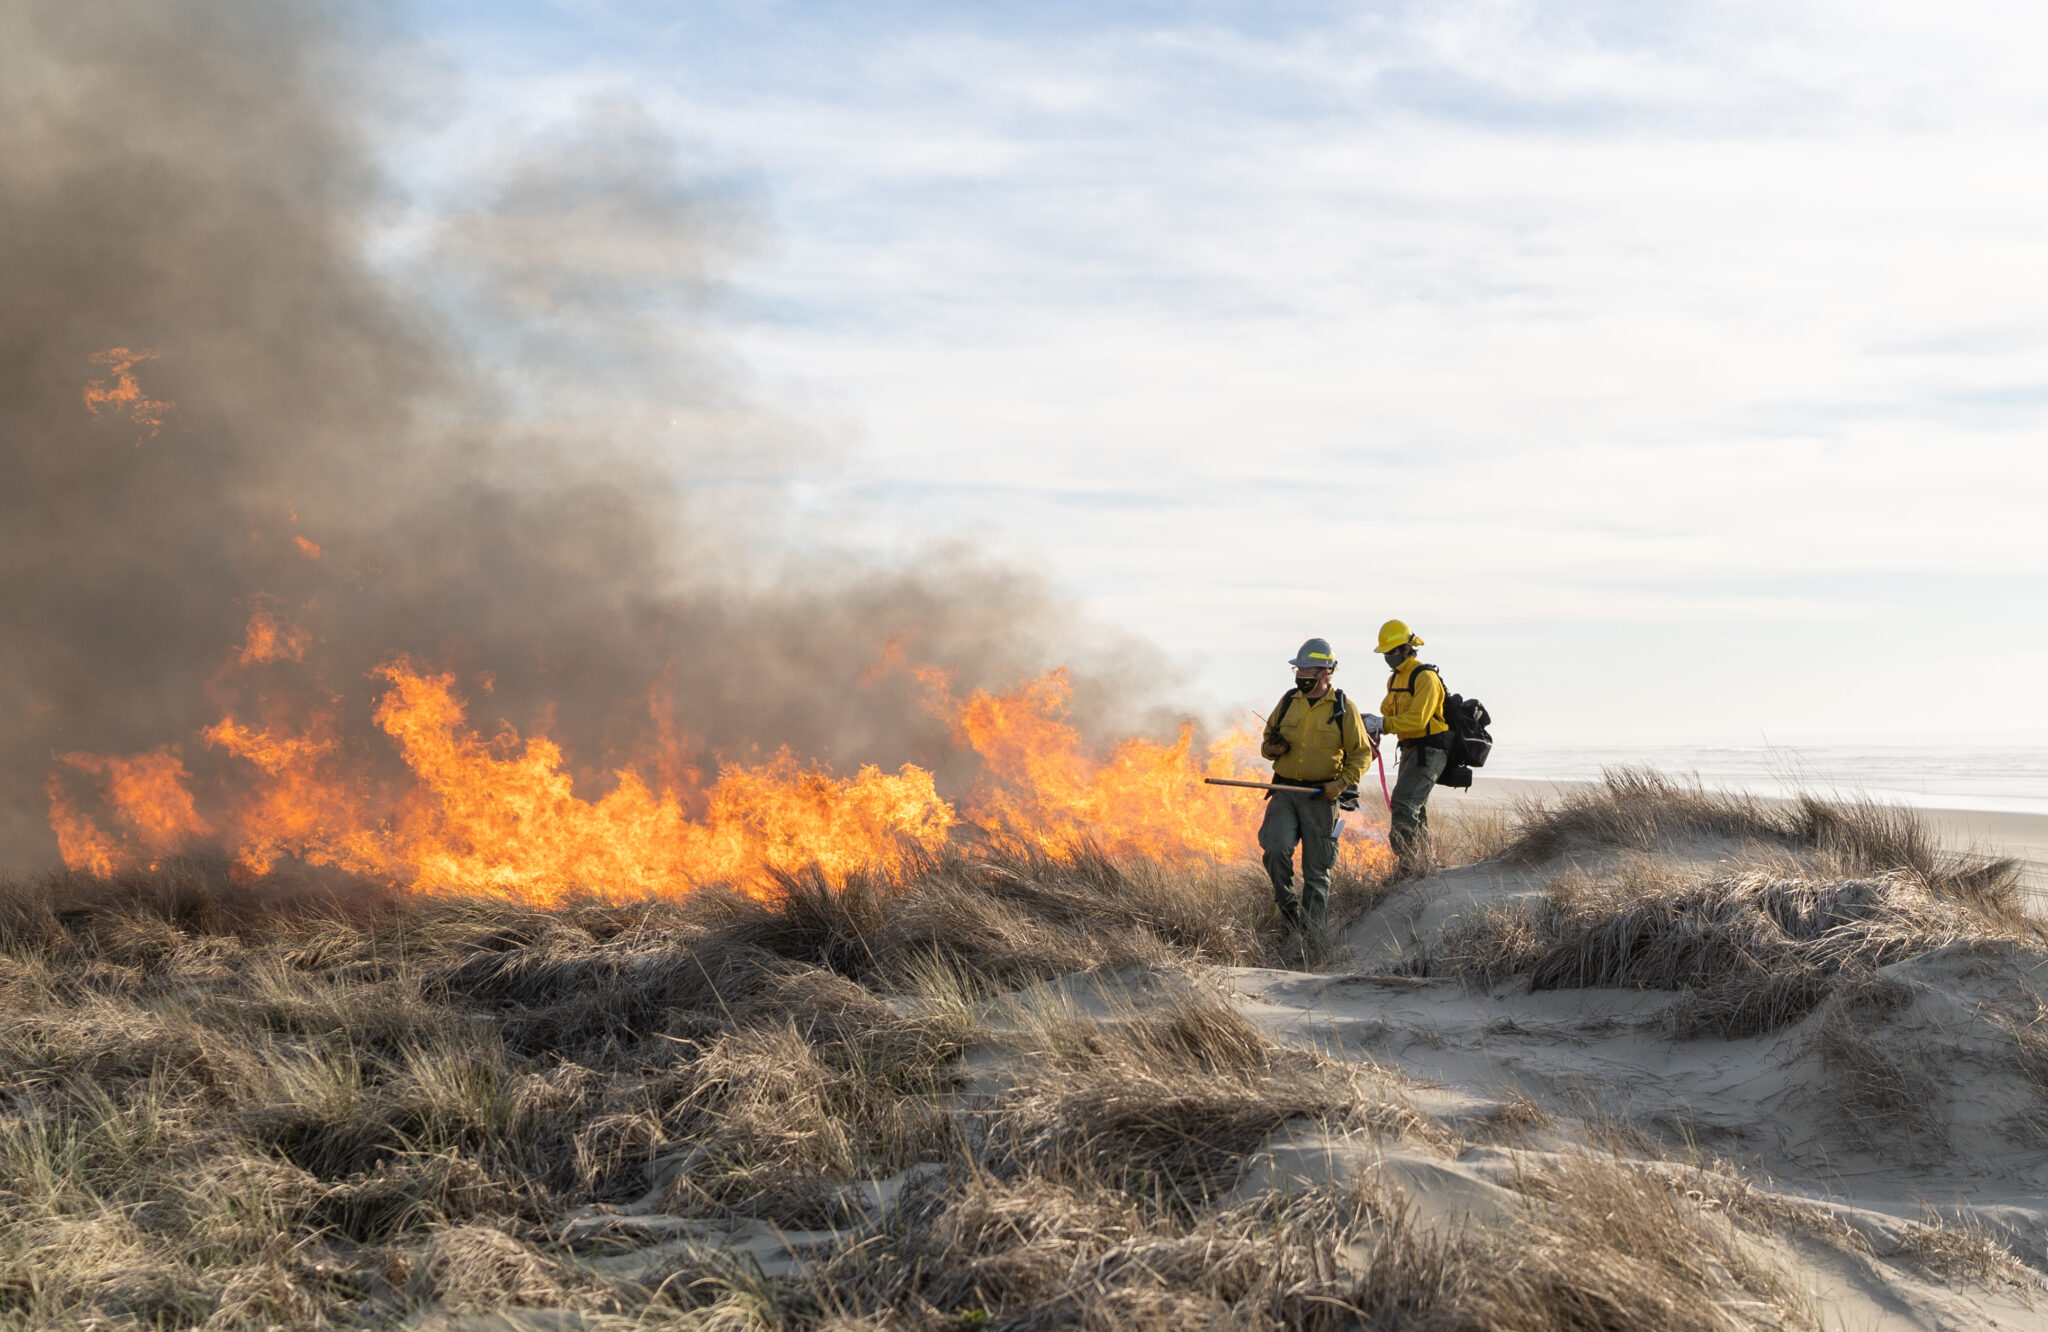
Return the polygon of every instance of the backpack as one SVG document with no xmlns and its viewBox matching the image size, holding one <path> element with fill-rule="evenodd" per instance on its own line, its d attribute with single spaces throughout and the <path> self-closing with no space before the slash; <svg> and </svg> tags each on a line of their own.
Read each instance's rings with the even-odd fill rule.
<svg viewBox="0 0 2048 1332">
<path fill-rule="evenodd" d="M 1444 772 L 1437 780 L 1437 784 L 1458 789 L 1468 788 L 1473 784 L 1474 770 L 1485 765 L 1493 743 L 1490 733 L 1490 714 L 1481 701 L 1446 692 L 1443 709 L 1444 720 L 1450 729 L 1444 736 L 1447 760 Z M 1425 670 L 1436 673 L 1441 685 L 1443 679 L 1440 670 L 1433 664 L 1419 663 L 1409 677 L 1409 691 L 1413 690 L 1415 676 Z"/>
</svg>

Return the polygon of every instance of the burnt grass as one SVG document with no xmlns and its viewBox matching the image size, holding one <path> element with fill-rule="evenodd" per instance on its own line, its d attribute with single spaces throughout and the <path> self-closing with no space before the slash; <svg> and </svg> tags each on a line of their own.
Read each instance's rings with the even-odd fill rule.
<svg viewBox="0 0 2048 1332">
<path fill-rule="evenodd" d="M 988 843 L 834 886 L 813 875 L 784 876 L 766 902 L 714 887 L 681 899 L 620 902 L 593 893 L 550 906 L 407 893 L 309 873 L 246 886 L 203 858 L 107 881 L 68 874 L 0 885 L 0 1327 L 382 1326 L 484 1310 L 572 1310 L 590 1326 L 765 1328 L 1133 1327 L 1726 1328 L 1733 1307 L 1748 1324 L 1775 1326 L 1783 1303 L 1725 1229 L 1655 1178 L 1588 1155 L 1568 1186 L 1533 1171 L 1531 1222 L 1510 1232 L 1418 1232 L 1398 1196 L 1352 1185 L 1240 1196 L 1242 1166 L 1278 1128 L 1300 1121 L 1456 1154 L 1460 1142 L 1407 1106 L 1390 1074 L 1273 1045 L 1202 983 L 1204 963 L 1301 967 L 1315 962 L 1270 930 L 1271 903 L 1255 869 L 1192 869 Z M 711 1244 L 684 1247 L 658 1268 L 614 1275 L 583 1232 L 596 1208 L 696 1219 L 712 1227 L 832 1232 L 809 1263 L 772 1277 Z M 1550 967 L 1556 984 L 1696 983 L 1742 951 L 1703 949 L 1689 971 L 1634 972 L 1555 931 L 1546 948 L 1474 944 L 1460 968 Z M 1002 998 L 1054 977 L 1118 968 L 1176 978 L 1173 1001 L 1091 1020 Z M 1568 830 L 1523 819 L 1519 855 L 1545 837 L 1600 835 L 1583 809 Z M 1358 879 L 1339 882 L 1339 911 L 1356 914 L 1390 889 Z M 1982 876 L 1938 900 L 1974 899 L 1964 926 L 1989 919 Z M 888 1204 L 861 1185 L 900 1180 Z"/>
</svg>

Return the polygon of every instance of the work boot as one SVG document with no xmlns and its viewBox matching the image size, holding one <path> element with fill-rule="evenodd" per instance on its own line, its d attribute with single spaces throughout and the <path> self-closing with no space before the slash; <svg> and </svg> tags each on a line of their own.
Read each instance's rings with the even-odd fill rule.
<svg viewBox="0 0 2048 1332">
<path fill-rule="evenodd" d="M 1389 846 L 1396 858 L 1396 865 L 1389 881 L 1396 883 L 1427 877 L 1434 872 L 1435 865 L 1426 831 L 1398 829 L 1390 831 Z"/>
<path fill-rule="evenodd" d="M 1277 903 L 1285 929 L 1293 933 L 1301 933 L 1304 927 L 1304 923 L 1300 908 L 1292 898 Z"/>
</svg>

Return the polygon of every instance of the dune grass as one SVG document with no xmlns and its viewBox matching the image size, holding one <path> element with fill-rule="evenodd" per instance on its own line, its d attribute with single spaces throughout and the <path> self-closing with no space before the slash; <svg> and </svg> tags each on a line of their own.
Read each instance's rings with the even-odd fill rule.
<svg viewBox="0 0 2048 1332">
<path fill-rule="evenodd" d="M 1525 1173 L 1526 1215 L 1505 1230 L 1420 1230 L 1398 1194 L 1363 1182 L 1241 1195 L 1246 1166 L 1283 1124 L 1454 1157 L 1468 1145 L 1414 1109 L 1390 1073 L 1273 1044 L 1201 981 L 1204 964 L 1301 965 L 1300 951 L 1277 939 L 1264 881 L 1248 868 L 1189 870 L 989 844 L 839 885 L 795 874 L 765 903 L 716 889 L 665 902 L 576 899 L 546 911 L 503 901 L 418 896 L 328 880 L 238 887 L 222 866 L 195 861 L 108 882 L 70 876 L 0 887 L 0 1326 L 388 1326 L 429 1311 L 570 1310 L 623 1327 L 896 1328 L 1712 1328 L 1797 1325 L 1804 1314 L 1736 1223 L 1667 1183 L 1591 1152 L 1548 1157 Z M 1998 916 L 1984 880 L 1906 868 L 1845 883 L 1750 882 L 1718 908 L 1693 885 L 1571 888 L 1576 906 L 1528 934 L 1473 935 L 1441 964 L 1485 976 L 1541 964 L 1555 983 L 1745 984 L 1791 958 L 1826 978 Z M 711 1244 L 685 1244 L 622 1277 L 574 1225 L 649 1215 L 822 1234 L 809 1262 L 771 1276 Z M 1038 982 L 1117 967 L 1175 979 L 1171 1001 L 1087 1014 Z M 1363 910 L 1387 885 L 1340 879 L 1339 912 Z M 902 1184 L 887 1206 L 869 1182 Z M 1582 809 L 1571 838 L 1599 824 Z"/>
<path fill-rule="evenodd" d="M 796 875 L 766 904 L 716 891 L 673 902 L 574 901 L 555 909 L 354 889 L 345 895 L 245 892 L 202 863 L 112 882 L 60 878 L 0 893 L 0 1320 L 11 1326 L 378 1326 L 431 1310 L 570 1309 L 636 1326 L 902 1326 L 1333 1327 L 1397 1313 L 1439 1326 L 1553 1327 L 1577 1300 L 1680 1327 L 1727 1282 L 1625 1250 L 1593 1275 L 1579 1271 L 1572 1209 L 1537 1214 L 1513 1264 L 1477 1240 L 1453 1244 L 1409 1230 L 1397 1200 L 1357 1187 L 1236 1198 L 1241 1168 L 1281 1124 L 1307 1119 L 1337 1133 L 1446 1143 L 1373 1069 L 1275 1046 L 1186 970 L 1198 961 L 1274 962 L 1256 880 L 998 850 L 836 887 Z M 838 1232 L 814 1265 L 773 1280 L 706 1248 L 621 1281 L 560 1240 L 566 1222 L 597 1207 Z M 1188 977 L 1174 1003 L 1095 1017 L 1016 1000 L 994 1022 L 989 997 L 1072 971 L 1132 964 Z M 898 1207 L 879 1213 L 858 1183 L 913 1178 Z M 994 1050 L 1001 1076 L 971 1091 L 963 1051 Z"/>
<path fill-rule="evenodd" d="M 985 997 L 1092 967 L 1288 962 L 1262 881 L 1247 870 L 1182 870 L 996 845 L 837 885 L 793 874 L 766 903 L 712 888 L 682 901 L 612 902 L 592 895 L 546 911 L 504 901 L 414 896 L 336 880 L 238 886 L 222 865 L 193 860 L 109 881 L 68 875 L 0 890 L 0 1317 L 13 1324 L 264 1325 L 403 1318 L 410 1309 L 536 1304 L 690 1321 L 695 1306 L 608 1285 L 552 1242 L 555 1227 L 579 1208 L 639 1202 L 682 1214 L 828 1227 L 862 1220 L 848 1186 L 916 1166 L 972 1161 L 988 1172 L 1158 1193 L 1153 1206 L 1193 1214 L 1274 1125 L 1299 1114 L 1341 1114 L 1350 1085 L 1247 1036 L 1214 1004 L 1169 1026 L 1077 1041 L 992 1109 L 951 1105 Z M 1354 910 L 1380 888 L 1356 875 L 1339 885 Z"/>
<path fill-rule="evenodd" d="M 1458 1332 L 1558 1332 L 1562 1329 L 1668 1328 L 1687 1332 L 1799 1324 L 1800 1303 L 1745 1243 L 1736 1228 L 1655 1182 L 1587 1154 L 1532 1171 L 1528 1213 L 1508 1229 L 1444 1234 L 1417 1228 L 1396 1196 L 1365 1186 L 1273 1193 L 1164 1222 L 1133 1205 L 1127 1192 L 1034 1179 L 977 1181 L 954 1193 L 933 1214 L 850 1249 L 779 1291 L 775 1310 L 817 1310 L 834 1328 L 998 1326 L 1011 1329 L 1244 1327 L 1331 1330 L 1362 1327 L 1443 1329 Z M 716 1254 L 694 1254 L 678 1260 L 691 1288 L 723 1291 Z"/>
<path fill-rule="evenodd" d="M 1489 908 L 1451 927 L 1417 967 L 1428 974 L 1456 974 L 1481 985 L 1524 976 L 1531 989 L 1620 988 L 1683 991 L 1685 997 L 1663 1019 L 1676 1035 L 1738 1037 L 1768 1031 L 1803 1017 L 1839 986 L 1869 983 L 1877 968 L 1966 939 L 2032 936 L 2012 915 L 1983 912 L 1974 897 L 1960 901 L 1938 895 L 1916 877 L 1900 872 L 1832 881 L 1757 870 L 1710 875 L 1648 858 L 1632 858 L 1607 874 L 1562 872 L 1534 905 Z"/>
<path fill-rule="evenodd" d="M 1685 997 L 1662 1018 L 1675 1035 L 1737 1037 L 1771 1030 L 1812 1013 L 1830 993 L 1872 989 L 1876 969 L 1965 939 L 2038 939 L 2041 930 L 2024 911 L 2016 862 L 1954 853 L 1942 848 L 1910 811 L 1859 801 L 1833 802 L 1813 797 L 1778 803 L 1712 792 L 1651 773 L 1618 769 L 1599 787 L 1569 794 L 1556 807 L 1530 806 L 1504 856 L 1519 863 L 1563 862 L 1545 894 L 1532 904 L 1490 908 L 1457 923 L 1417 962 L 1416 970 L 1489 985 L 1522 976 L 1532 989 L 1604 987 L 1682 991 Z M 1733 843 L 1735 867 L 1704 868 L 1668 853 L 1694 851 L 1700 838 Z"/>
<path fill-rule="evenodd" d="M 1507 860 L 1524 865 L 1542 864 L 1584 849 L 1656 852 L 1704 839 L 1813 853 L 1834 873 L 1846 875 L 1893 872 L 1908 874 L 1932 892 L 2003 916 L 2014 912 L 2019 863 L 2008 857 L 1983 857 L 1946 848 L 1913 810 L 1861 797 L 1832 797 L 1806 792 L 1785 801 L 1707 789 L 1697 781 L 1670 777 L 1653 769 L 1609 768 L 1600 783 L 1565 792 L 1554 803 L 1528 802 L 1517 811 L 1515 832 L 1500 852 Z"/>
</svg>

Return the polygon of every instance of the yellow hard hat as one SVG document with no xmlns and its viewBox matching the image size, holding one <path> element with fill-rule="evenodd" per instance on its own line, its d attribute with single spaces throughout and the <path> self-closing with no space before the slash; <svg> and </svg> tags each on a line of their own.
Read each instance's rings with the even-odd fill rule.
<svg viewBox="0 0 2048 1332">
<path fill-rule="evenodd" d="M 1377 652 L 1384 654 L 1405 645 L 1422 646 L 1424 642 L 1418 635 L 1413 634 L 1405 623 L 1399 620 L 1389 620 L 1383 624 L 1379 630 Z"/>
</svg>

